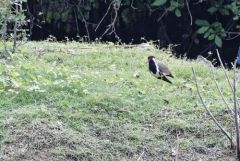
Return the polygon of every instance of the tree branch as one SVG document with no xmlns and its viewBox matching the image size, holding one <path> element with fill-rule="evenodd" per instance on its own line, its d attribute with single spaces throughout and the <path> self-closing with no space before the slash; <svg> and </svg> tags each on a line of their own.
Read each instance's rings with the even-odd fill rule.
<svg viewBox="0 0 240 161">
<path fill-rule="evenodd" d="M 18 26 L 18 22 L 16 19 L 14 23 L 13 34 L 13 43 L 12 54 L 15 53 L 17 44 L 17 34 Z M 15 3 L 15 13 L 17 14 L 19 12 L 18 7 L 19 7 L 17 3 Z"/>
<path fill-rule="evenodd" d="M 80 13 L 82 17 L 82 21 L 84 22 L 85 27 L 88 38 L 88 42 L 90 42 L 90 34 L 88 28 L 88 24 L 81 10 L 82 9 L 79 9 L 79 13 Z"/>
<path fill-rule="evenodd" d="M 96 32 L 103 21 L 107 15 L 110 10 L 112 5 L 114 2 L 113 0 L 109 5 L 107 11 L 106 12 L 100 21 L 95 29 L 95 33 Z"/>
<path fill-rule="evenodd" d="M 216 52 L 217 50 L 217 55 L 220 62 L 222 68 L 224 72 L 225 76 L 232 91 L 233 92 L 234 92 L 233 89 L 232 85 L 230 81 L 229 77 L 226 72 L 226 68 L 224 66 L 221 58 L 219 52 L 217 48 Z"/>
<path fill-rule="evenodd" d="M 196 74 L 194 69 L 192 66 L 192 71 L 194 78 L 195 83 L 199 97 L 200 97 L 201 102 L 203 105 L 206 111 L 210 116 L 211 118 L 218 127 L 222 132 L 229 140 L 232 146 L 234 144 L 232 138 L 229 133 L 225 130 L 223 126 L 219 123 L 211 112 L 208 108 L 204 101 L 199 89 L 198 83 L 196 78 Z"/>
<path fill-rule="evenodd" d="M 135 10 L 137 9 L 137 8 L 133 6 L 134 0 L 132 0 L 131 3 L 131 8 Z"/>
<path fill-rule="evenodd" d="M 192 27 L 192 16 L 189 6 L 188 0 L 186 0 L 186 4 L 188 12 L 189 12 L 190 20 L 190 24 Z"/>
<path fill-rule="evenodd" d="M 231 89 L 232 93 L 234 93 L 234 90 L 229 78 L 229 77 L 226 72 L 226 69 L 223 64 L 218 50 L 217 48 L 217 52 L 218 58 L 221 64 L 221 68 L 222 67 L 226 78 L 228 82 L 229 86 Z M 239 103 L 237 99 L 236 102 L 239 108 Z"/>
<path fill-rule="evenodd" d="M 119 40 L 120 40 L 120 39 L 116 32 L 115 26 L 118 16 L 118 11 L 120 7 L 121 1 L 117 1 L 115 0 L 113 4 L 114 14 L 114 16 L 112 22 L 108 25 L 106 30 L 105 31 L 100 37 L 101 39 L 104 35 L 108 34 L 106 35 L 112 35 L 110 34 L 114 33 L 116 38 Z"/>
<path fill-rule="evenodd" d="M 161 20 L 165 15 L 168 11 L 169 10 L 165 9 L 161 16 L 157 19 L 157 22 L 161 21 Z"/>
<path fill-rule="evenodd" d="M 238 78 L 236 72 L 236 62 L 235 60 L 234 67 L 234 84 L 233 91 L 234 89 L 233 95 L 234 93 L 234 105 L 235 115 L 235 119 L 236 135 L 236 151 L 238 160 L 240 160 L 240 149 L 239 144 L 240 146 L 239 130 L 239 119 L 238 110 L 238 106 L 237 101 L 238 103 L 237 96 L 237 92 Z"/>
<path fill-rule="evenodd" d="M 218 90 L 220 94 L 222 99 L 227 107 L 229 112 L 230 112 L 230 115 L 233 120 L 234 117 L 234 112 L 233 111 L 227 102 L 222 92 L 216 79 L 216 78 L 215 74 L 213 70 L 215 69 L 213 68 L 215 67 L 211 66 L 211 72 L 213 76 L 213 79 Z"/>
</svg>

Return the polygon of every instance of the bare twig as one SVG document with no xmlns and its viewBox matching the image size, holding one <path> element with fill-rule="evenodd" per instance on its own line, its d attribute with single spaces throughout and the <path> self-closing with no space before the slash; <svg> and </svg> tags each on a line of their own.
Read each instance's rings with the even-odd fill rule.
<svg viewBox="0 0 240 161">
<path fill-rule="evenodd" d="M 87 34 L 88 38 L 88 42 L 90 42 L 90 34 L 88 28 L 88 24 L 81 10 L 79 10 L 79 12 L 81 15 L 82 19 L 84 23 Z"/>
<path fill-rule="evenodd" d="M 175 161 L 178 161 L 179 151 L 179 134 L 177 132 L 177 143 L 176 152 Z"/>
<path fill-rule="evenodd" d="M 216 79 L 216 78 L 215 74 L 213 70 L 215 69 L 213 68 L 215 67 L 211 66 L 211 72 L 213 76 L 213 79 L 218 90 L 220 94 L 222 99 L 227 107 L 229 112 L 230 112 L 230 115 L 233 120 L 234 117 L 234 113 L 232 109 L 229 105 L 222 92 Z"/>
<path fill-rule="evenodd" d="M 95 33 L 105 18 L 108 14 L 110 10 L 112 5 L 113 5 L 114 1 L 112 1 L 109 5 L 107 11 L 106 12 L 100 21 L 95 29 Z"/>
<path fill-rule="evenodd" d="M 225 76 L 232 91 L 233 93 L 233 88 L 228 75 L 227 76 L 226 68 L 225 68 L 219 53 L 218 49 L 215 51 L 217 51 L 217 55 L 220 62 L 222 68 L 224 72 Z"/>
<path fill-rule="evenodd" d="M 232 40 L 240 36 L 240 32 L 233 32 L 227 31 L 225 32 L 228 36 L 228 38 L 224 38 L 224 40 Z M 232 35 L 233 35 L 233 36 L 232 37 Z"/>
<path fill-rule="evenodd" d="M 133 6 L 134 0 L 132 0 L 131 3 L 131 8 L 135 10 L 137 9 L 137 8 Z"/>
<path fill-rule="evenodd" d="M 137 161 L 139 161 L 142 157 L 144 153 L 144 150 L 138 158 Z"/>
<path fill-rule="evenodd" d="M 106 35 L 111 35 L 113 32 L 115 36 L 119 41 L 120 39 L 116 32 L 115 26 L 118 16 L 118 12 L 120 7 L 121 1 L 117 1 L 115 0 L 113 4 L 114 16 L 112 22 L 108 25 L 106 30 L 105 31 L 100 37 L 101 39 L 104 35 L 108 34 Z"/>
<path fill-rule="evenodd" d="M 199 97 L 200 97 L 201 102 L 203 105 L 206 111 L 210 116 L 211 118 L 218 127 L 222 132 L 229 140 L 232 146 L 233 145 L 234 145 L 232 138 L 230 135 L 224 128 L 216 119 L 209 109 L 208 108 L 204 101 L 202 96 L 200 92 L 200 91 L 196 77 L 196 74 L 194 69 L 192 66 L 192 71 L 194 78 L 195 83 Z"/>
<path fill-rule="evenodd" d="M 3 30 L 1 31 L 3 31 L 2 36 L 2 40 L 4 45 L 4 49 L 6 53 L 8 53 L 6 41 L 8 40 L 6 40 L 7 38 L 6 39 L 7 33 L 7 21 L 5 18 L 3 26 Z"/>
<path fill-rule="evenodd" d="M 224 66 L 222 61 L 218 50 L 217 51 L 218 59 L 219 59 L 221 66 L 224 72 L 226 78 L 228 82 L 229 86 L 231 89 L 232 93 L 234 93 L 234 90 L 229 78 L 228 74 L 227 76 L 226 68 Z M 239 105 L 240 107 L 238 100 L 236 100 L 236 102 L 239 108 Z"/>
<path fill-rule="evenodd" d="M 28 14 L 30 19 L 29 24 L 29 35 L 32 35 L 32 30 L 34 26 L 34 22 L 35 18 L 34 16 L 30 11 L 29 4 L 26 4 Z"/>
<path fill-rule="evenodd" d="M 110 34 L 115 33 L 115 24 L 117 20 L 118 16 L 118 12 L 119 8 L 116 3 L 112 6 L 114 6 L 114 17 L 112 22 L 109 27 L 113 29 L 112 30 L 108 35 L 112 35 Z"/>
<path fill-rule="evenodd" d="M 161 21 L 161 20 L 165 15 L 168 11 L 166 8 L 165 10 L 162 14 L 157 20 L 157 22 Z"/>
<path fill-rule="evenodd" d="M 231 40 L 235 39 L 240 36 L 240 34 L 236 35 L 232 37 L 228 38 L 224 38 L 224 40 Z"/>
<path fill-rule="evenodd" d="M 186 4 L 188 12 L 189 12 L 190 20 L 190 24 L 192 27 L 192 16 L 189 6 L 188 0 L 186 0 Z"/>
<path fill-rule="evenodd" d="M 74 11 L 75 22 L 78 35 L 80 32 L 79 31 L 79 27 L 77 15 L 75 8 L 73 11 Z"/>
<path fill-rule="evenodd" d="M 12 53 L 15 53 L 17 44 L 17 34 L 18 26 L 18 22 L 16 19 L 14 23 L 13 34 L 13 44 Z M 17 3 L 15 3 L 15 12 L 18 13 L 18 7 L 19 7 Z"/>
<path fill-rule="evenodd" d="M 236 135 L 236 151 L 238 160 L 240 160 L 240 149 L 239 144 L 240 146 L 239 130 L 239 118 L 238 111 L 237 96 L 237 88 L 238 82 L 237 84 L 238 78 L 236 72 L 236 62 L 235 60 L 234 67 L 234 89 L 233 87 L 234 91 L 233 93 L 234 95 L 234 105 L 235 115 L 235 119 Z"/>
</svg>

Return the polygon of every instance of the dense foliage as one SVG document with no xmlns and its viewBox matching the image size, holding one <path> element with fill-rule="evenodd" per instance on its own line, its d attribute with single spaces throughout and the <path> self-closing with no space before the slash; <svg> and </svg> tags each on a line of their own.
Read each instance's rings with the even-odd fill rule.
<svg viewBox="0 0 240 161">
<path fill-rule="evenodd" d="M 99 39 L 129 42 L 133 41 L 138 42 L 142 37 L 153 40 L 160 40 L 160 45 L 165 46 L 169 44 L 180 44 L 179 49 L 180 53 L 203 53 L 216 48 L 222 48 L 226 43 L 228 46 L 228 51 L 237 48 L 239 44 L 234 40 L 238 40 L 240 23 L 239 24 L 240 10 L 240 2 L 235 0 L 157 0 L 70 0 L 32 0 L 27 2 L 26 9 L 26 15 L 28 15 L 31 39 L 46 39 L 49 35 L 53 35 L 60 40 L 69 37 L 75 38 L 86 36 L 87 41 Z M 200 50 L 195 50 L 197 48 Z"/>
<path fill-rule="evenodd" d="M 177 0 L 121 0 L 90 0 L 86 1 L 78 0 L 70 0 L 66 1 L 56 0 L 52 1 L 44 0 L 37 0 L 28 3 L 32 10 L 30 10 L 39 23 L 40 24 L 51 24 L 58 29 L 60 29 L 68 33 L 76 33 L 88 35 L 91 38 L 90 32 L 97 31 L 102 25 L 102 30 L 107 32 L 101 32 L 99 36 L 103 36 L 107 34 L 117 34 L 120 29 L 125 27 L 130 29 L 135 23 L 145 17 L 150 17 L 154 15 L 155 20 L 161 21 L 162 17 L 171 17 L 171 13 L 174 13 L 176 17 L 189 21 L 189 25 L 193 30 L 190 36 L 197 43 L 199 42 L 198 38 L 203 38 L 214 42 L 218 47 L 222 47 L 222 40 L 230 38 L 237 33 L 232 33 L 232 31 L 238 31 L 239 26 L 240 6 L 240 2 L 233 0 L 226 1 L 222 0 L 199 1 Z M 193 10 L 198 6 L 199 10 Z M 81 29 L 81 27 L 85 27 L 85 29 Z M 184 23 L 184 21 L 179 23 Z M 103 29 L 107 29 L 107 31 Z"/>
</svg>

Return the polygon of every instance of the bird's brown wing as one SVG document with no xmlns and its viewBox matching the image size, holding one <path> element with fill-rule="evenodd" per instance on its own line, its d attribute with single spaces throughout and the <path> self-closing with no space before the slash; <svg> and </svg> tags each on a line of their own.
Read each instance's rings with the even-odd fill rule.
<svg viewBox="0 0 240 161">
<path fill-rule="evenodd" d="M 158 61 L 158 64 L 160 72 L 165 76 L 168 76 L 173 77 L 173 76 L 167 66 L 163 64 L 163 63 Z"/>
</svg>

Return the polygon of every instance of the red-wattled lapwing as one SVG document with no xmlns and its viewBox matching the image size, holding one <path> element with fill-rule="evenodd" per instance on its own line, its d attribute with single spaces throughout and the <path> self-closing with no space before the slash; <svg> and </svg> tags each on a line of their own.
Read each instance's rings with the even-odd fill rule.
<svg viewBox="0 0 240 161">
<path fill-rule="evenodd" d="M 174 77 L 171 73 L 167 66 L 163 64 L 163 63 L 159 61 L 153 56 L 149 56 L 148 59 L 149 69 L 150 73 L 152 73 L 154 77 L 159 78 L 157 79 L 161 79 L 169 83 L 173 83 L 166 77 L 170 77 L 174 78 Z"/>
</svg>

